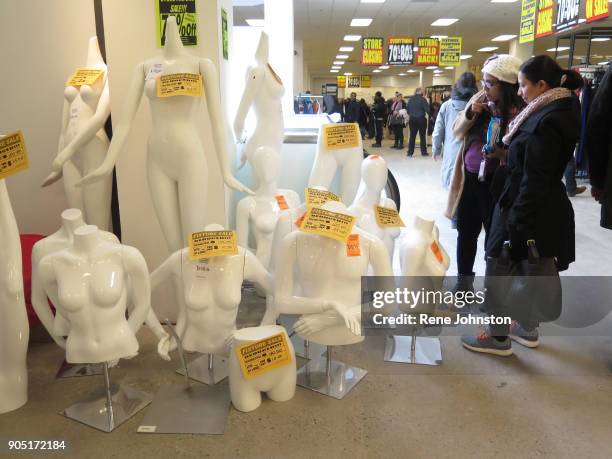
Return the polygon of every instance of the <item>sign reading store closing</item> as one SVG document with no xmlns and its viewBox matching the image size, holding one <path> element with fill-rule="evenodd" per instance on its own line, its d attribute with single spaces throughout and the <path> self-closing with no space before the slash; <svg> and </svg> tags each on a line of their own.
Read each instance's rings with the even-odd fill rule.
<svg viewBox="0 0 612 459">
<path fill-rule="evenodd" d="M 384 42 L 383 38 L 377 37 L 368 37 L 362 39 L 362 56 L 361 63 L 364 65 L 383 65 L 383 52 Z"/>
</svg>

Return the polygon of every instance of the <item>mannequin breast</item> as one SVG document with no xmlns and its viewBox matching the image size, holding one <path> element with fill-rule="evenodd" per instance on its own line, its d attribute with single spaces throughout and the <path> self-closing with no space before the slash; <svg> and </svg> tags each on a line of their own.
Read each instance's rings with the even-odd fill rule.
<svg viewBox="0 0 612 459">
<path fill-rule="evenodd" d="M 64 141 L 69 142 L 82 130 L 84 126 L 93 116 L 96 112 L 100 97 L 104 88 L 105 80 L 104 74 L 92 85 L 83 85 L 77 88 L 72 86 L 66 87 L 64 91 L 64 96 L 69 106 L 68 123 L 64 135 Z M 98 138 L 103 141 L 108 142 L 108 138 L 102 128 L 97 134 Z"/>
</svg>

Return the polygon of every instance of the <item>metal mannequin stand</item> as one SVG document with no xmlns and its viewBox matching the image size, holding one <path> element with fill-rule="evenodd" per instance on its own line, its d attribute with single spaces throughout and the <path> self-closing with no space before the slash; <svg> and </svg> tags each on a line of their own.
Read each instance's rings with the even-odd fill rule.
<svg viewBox="0 0 612 459">
<path fill-rule="evenodd" d="M 298 371 L 297 380 L 297 385 L 336 399 L 343 399 L 367 374 L 366 370 L 350 366 L 342 362 L 332 360 L 333 346 L 327 346 L 325 356 L 316 356 Z M 310 342 L 305 341 L 305 357 L 310 358 Z"/>
<path fill-rule="evenodd" d="M 179 354 L 183 367 L 180 373 L 184 375 L 184 383 L 164 386 L 160 389 L 137 431 L 141 433 L 191 434 L 223 434 L 231 402 L 228 382 L 211 386 L 197 385 L 192 385 L 190 379 L 194 379 L 186 362 L 180 339 L 167 320 L 168 328 L 176 341 Z"/>
<path fill-rule="evenodd" d="M 442 355 L 440 341 L 438 337 L 430 337 L 416 336 L 416 331 L 410 336 L 388 335 L 386 338 L 384 360 L 390 362 L 412 364 L 431 365 L 436 366 L 442 364 Z"/>
<path fill-rule="evenodd" d="M 218 357 L 216 360 L 214 354 L 204 354 L 180 368 L 175 371 L 182 375 L 188 374 L 191 379 L 209 385 L 214 385 L 228 377 L 229 373 L 229 365 L 227 359 Z"/>
<path fill-rule="evenodd" d="M 103 365 L 103 372 L 105 385 L 104 390 L 98 391 L 86 401 L 74 404 L 62 412 L 64 416 L 89 426 L 105 432 L 111 432 L 151 403 L 152 397 L 144 392 L 130 387 L 119 385 L 111 385 L 109 365 L 106 361 Z"/>
<path fill-rule="evenodd" d="M 97 375 L 102 375 L 104 371 L 102 364 L 70 364 L 64 360 L 61 365 L 56 374 L 56 379 L 78 377 L 90 376 Z"/>
<path fill-rule="evenodd" d="M 325 346 L 315 343 L 310 342 L 310 343 L 299 336 L 294 332 L 289 333 L 289 330 L 292 330 L 295 323 L 299 318 L 291 315 L 283 315 L 277 319 L 277 324 L 282 326 L 286 329 L 294 347 L 295 353 L 296 356 L 308 359 L 313 358 L 310 356 L 320 356 L 324 354 L 325 350 Z M 307 348 L 309 348 L 310 357 L 307 357 Z"/>
</svg>

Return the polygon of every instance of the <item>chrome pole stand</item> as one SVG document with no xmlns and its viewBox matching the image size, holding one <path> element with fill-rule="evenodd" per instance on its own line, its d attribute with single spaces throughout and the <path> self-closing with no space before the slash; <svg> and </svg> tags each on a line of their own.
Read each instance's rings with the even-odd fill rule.
<svg viewBox="0 0 612 459">
<path fill-rule="evenodd" d="M 298 370 L 297 381 L 297 385 L 336 399 L 343 399 L 366 375 L 367 371 L 363 369 L 350 366 L 342 362 L 332 360 L 333 346 L 327 346 L 325 356 L 316 357 L 311 360 L 304 366 Z M 308 350 L 309 345 L 305 346 Z"/>
<path fill-rule="evenodd" d="M 151 406 L 147 412 L 136 432 L 145 433 L 186 434 L 223 434 L 231 402 L 228 381 L 214 385 L 192 385 L 191 379 L 195 379 L 190 372 L 190 367 L 187 363 L 181 341 L 168 319 L 166 323 L 171 334 L 176 341 L 181 362 L 183 367 L 179 372 L 184 375 L 184 382 L 180 384 L 167 385 L 160 388 Z M 209 365 L 214 366 L 213 359 L 209 357 Z"/>
<path fill-rule="evenodd" d="M 88 376 L 99 375 L 103 374 L 103 364 L 70 364 L 64 360 L 61 365 L 56 374 L 56 379 Z"/>
<path fill-rule="evenodd" d="M 176 370 L 176 372 L 182 375 L 186 375 L 186 368 L 188 371 L 189 377 L 194 380 L 209 385 L 214 385 L 228 377 L 229 373 L 229 365 L 227 359 L 219 357 L 215 358 L 214 354 L 203 354 L 182 367 Z"/>
<path fill-rule="evenodd" d="M 442 355 L 440 339 L 434 336 L 416 336 L 416 329 L 411 336 L 390 335 L 386 336 L 384 360 L 388 362 L 437 366 L 442 363 Z"/>
<path fill-rule="evenodd" d="M 307 345 L 305 340 L 299 336 L 294 332 L 289 333 L 289 330 L 293 330 L 293 326 L 300 316 L 296 316 L 283 314 L 277 321 L 277 324 L 282 326 L 286 329 L 294 347 L 295 353 L 296 356 L 308 359 L 313 358 L 313 356 L 320 356 L 324 354 L 325 350 L 325 346 L 315 343 L 310 343 L 310 356 L 306 356 L 306 349 Z"/>
<path fill-rule="evenodd" d="M 61 414 L 68 418 L 105 432 L 111 432 L 128 420 L 141 410 L 151 403 L 152 397 L 147 393 L 127 386 L 111 384 L 109 367 L 107 362 L 103 363 L 104 389 L 96 391 L 87 401 L 77 403 L 64 410 Z"/>
</svg>

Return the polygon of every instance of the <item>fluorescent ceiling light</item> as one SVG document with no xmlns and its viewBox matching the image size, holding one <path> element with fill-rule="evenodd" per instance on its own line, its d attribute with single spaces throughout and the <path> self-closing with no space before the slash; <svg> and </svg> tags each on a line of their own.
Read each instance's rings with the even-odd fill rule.
<svg viewBox="0 0 612 459">
<path fill-rule="evenodd" d="M 345 35 L 343 40 L 346 41 L 357 41 L 361 40 L 361 35 Z"/>
<path fill-rule="evenodd" d="M 332 66 L 331 68 L 334 70 L 340 70 L 341 68 L 341 66 Z"/>
<path fill-rule="evenodd" d="M 381 65 L 383 66 L 379 66 L 379 69 L 384 70 L 388 69 L 391 67 L 387 65 Z"/>
<path fill-rule="evenodd" d="M 519 0 L 491 0 L 491 3 L 513 3 Z"/>
<path fill-rule="evenodd" d="M 369 18 L 355 18 L 351 20 L 350 26 L 355 27 L 366 27 L 370 25 L 373 19 Z"/>
<path fill-rule="evenodd" d="M 578 23 L 585 23 L 586 21 L 586 19 L 582 18 L 578 20 Z"/>
<path fill-rule="evenodd" d="M 410 69 L 409 71 L 408 69 L 408 73 L 414 73 L 418 72 L 414 69 Z"/>
<path fill-rule="evenodd" d="M 401 76 L 405 76 L 408 74 L 404 73 L 400 73 L 397 75 Z"/>
<path fill-rule="evenodd" d="M 552 47 L 554 48 L 547 49 L 548 52 L 553 52 L 557 51 L 557 52 L 561 51 L 565 51 L 571 49 L 568 47 L 560 46 L 557 48 Z"/>
<path fill-rule="evenodd" d="M 334 69 L 330 70 L 330 73 L 337 73 L 340 71 L 336 70 L 332 70 Z"/>
<path fill-rule="evenodd" d="M 517 35 L 507 34 L 505 35 L 500 35 L 492 39 L 491 41 L 500 41 L 498 42 L 504 41 L 508 41 L 517 37 Z"/>
<path fill-rule="evenodd" d="M 445 69 L 449 70 L 453 70 L 456 68 L 452 66 L 447 66 L 449 67 L 445 67 Z"/>
<path fill-rule="evenodd" d="M 378 73 L 382 72 L 382 70 L 376 69 L 372 70 L 373 73 Z"/>
<path fill-rule="evenodd" d="M 490 46 L 492 47 L 485 47 L 478 49 L 478 52 L 491 52 L 496 50 L 500 48 L 496 47 Z"/>
<path fill-rule="evenodd" d="M 429 70 L 437 69 L 439 67 L 435 66 L 427 66 L 426 69 Z"/>
<path fill-rule="evenodd" d="M 445 18 L 442 18 L 438 19 L 432 23 L 431 22 L 431 26 L 449 26 L 457 22 L 458 20 L 459 19 Z"/>
<path fill-rule="evenodd" d="M 340 47 L 339 50 L 341 52 L 352 52 L 354 49 L 354 47 L 346 46 L 342 46 L 344 47 Z"/>
<path fill-rule="evenodd" d="M 361 0 L 361 3 L 383 3 L 387 0 Z"/>
<path fill-rule="evenodd" d="M 445 38 L 448 38 L 448 35 L 432 35 L 429 37 L 439 39 Z"/>
<path fill-rule="evenodd" d="M 334 58 L 339 59 L 348 59 L 349 56 L 344 54 L 339 54 Z"/>
<path fill-rule="evenodd" d="M 333 61 L 333 65 L 344 65 L 345 62 L 343 61 Z"/>
<path fill-rule="evenodd" d="M 473 56 L 469 54 L 464 54 L 466 55 L 461 55 L 460 58 L 462 60 L 466 60 L 471 58 Z"/>
<path fill-rule="evenodd" d="M 254 27 L 264 27 L 265 23 L 265 20 L 263 19 L 246 19 L 245 21 L 249 26 Z"/>
<path fill-rule="evenodd" d="M 609 63 L 609 61 L 602 61 L 604 62 L 600 62 L 599 65 L 608 65 Z M 612 0 L 610 0 L 611 1 L 612 3 Z"/>
<path fill-rule="evenodd" d="M 344 75 L 347 76 L 352 76 L 352 73 L 350 72 L 345 72 Z"/>
<path fill-rule="evenodd" d="M 596 37 L 598 38 L 594 38 L 590 41 L 597 42 L 603 42 L 608 41 L 611 39 L 607 37 Z"/>
</svg>

